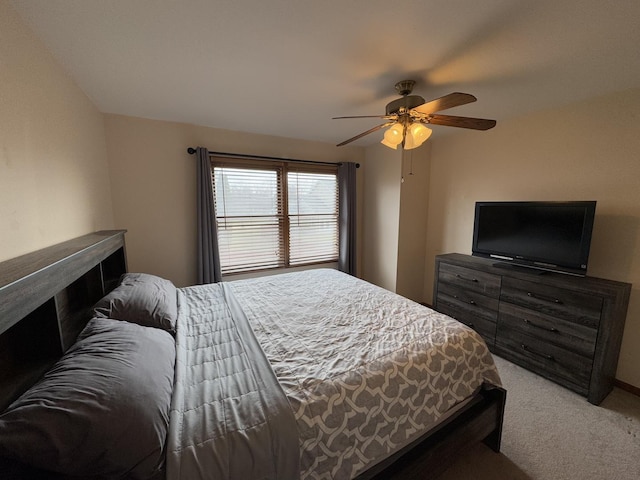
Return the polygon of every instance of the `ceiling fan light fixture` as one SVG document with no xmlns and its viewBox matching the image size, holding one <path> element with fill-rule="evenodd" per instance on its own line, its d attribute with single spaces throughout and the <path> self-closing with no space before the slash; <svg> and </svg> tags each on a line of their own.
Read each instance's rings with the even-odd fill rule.
<svg viewBox="0 0 640 480">
<path fill-rule="evenodd" d="M 411 149 L 417 148 L 423 144 L 432 134 L 432 130 L 420 123 L 414 122 L 409 128 L 406 136 L 404 148 L 408 150 Z"/>
<path fill-rule="evenodd" d="M 402 143 L 403 133 L 403 127 L 400 123 L 395 123 L 388 129 L 385 132 L 381 143 L 386 146 L 393 149 L 397 149 L 398 145 Z"/>
</svg>

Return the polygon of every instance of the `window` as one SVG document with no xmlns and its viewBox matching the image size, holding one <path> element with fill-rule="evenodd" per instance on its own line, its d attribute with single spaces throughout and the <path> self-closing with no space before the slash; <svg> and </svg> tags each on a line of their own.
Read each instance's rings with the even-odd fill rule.
<svg viewBox="0 0 640 480">
<path fill-rule="evenodd" d="M 218 242 L 222 275 L 256 270 L 338 261 L 338 199 L 337 166 L 329 165 L 309 165 L 286 162 L 256 161 L 213 157 L 212 162 L 214 199 L 218 234 Z"/>
</svg>

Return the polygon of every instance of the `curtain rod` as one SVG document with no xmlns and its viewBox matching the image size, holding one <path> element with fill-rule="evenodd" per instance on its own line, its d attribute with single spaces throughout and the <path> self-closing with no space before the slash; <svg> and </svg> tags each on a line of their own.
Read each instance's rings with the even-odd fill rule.
<svg viewBox="0 0 640 480">
<path fill-rule="evenodd" d="M 324 162 L 308 160 L 290 159 L 286 159 L 274 157 L 254 155 L 245 154 L 241 154 L 222 152 L 217 152 L 209 151 L 209 154 L 212 155 L 222 156 L 232 158 L 246 158 L 264 160 L 271 160 L 291 162 L 300 163 L 306 163 L 328 165 L 341 165 L 342 162 L 335 163 L 331 162 Z M 188 147 L 187 150 L 188 154 L 192 155 L 196 153 L 196 149 L 192 147 Z M 360 163 L 356 163 L 356 168 L 360 167 Z"/>
</svg>

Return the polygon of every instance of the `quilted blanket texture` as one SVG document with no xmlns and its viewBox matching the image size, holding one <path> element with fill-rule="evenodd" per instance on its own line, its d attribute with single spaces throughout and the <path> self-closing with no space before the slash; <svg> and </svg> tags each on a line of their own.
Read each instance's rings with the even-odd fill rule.
<svg viewBox="0 0 640 480">
<path fill-rule="evenodd" d="M 182 289 L 178 292 L 179 312 L 176 333 L 176 366 L 166 453 L 166 478 L 180 480 L 283 480 L 299 478 L 299 462 L 298 437 L 294 418 L 284 393 L 242 313 L 232 299 L 226 298 L 223 286 L 217 284 Z"/>
</svg>

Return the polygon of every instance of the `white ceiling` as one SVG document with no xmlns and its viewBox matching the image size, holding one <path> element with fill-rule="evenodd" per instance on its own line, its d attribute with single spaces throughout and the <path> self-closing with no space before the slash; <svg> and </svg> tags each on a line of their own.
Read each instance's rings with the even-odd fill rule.
<svg viewBox="0 0 640 480">
<path fill-rule="evenodd" d="M 445 113 L 488 118 L 502 119 L 640 85 L 640 0 L 168 0 L 12 0 L 12 5 L 102 112 L 189 123 L 241 131 L 337 143 L 377 125 L 377 119 L 331 120 L 332 116 L 384 114 L 385 104 L 397 97 L 393 84 L 407 78 L 418 81 L 414 92 L 428 100 L 457 90 L 476 95 L 478 102 Z M 365 146 L 380 140 L 379 132 L 354 143 Z M 434 126 L 434 136 L 456 129 Z"/>
</svg>

